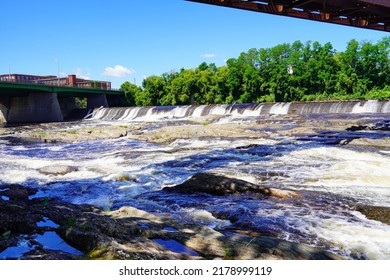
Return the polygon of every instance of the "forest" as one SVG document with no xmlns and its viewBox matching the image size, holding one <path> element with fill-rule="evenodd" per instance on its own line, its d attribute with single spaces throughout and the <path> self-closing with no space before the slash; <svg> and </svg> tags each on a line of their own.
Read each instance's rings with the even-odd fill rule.
<svg viewBox="0 0 390 280">
<path fill-rule="evenodd" d="M 271 48 L 254 48 L 240 54 L 238 58 L 231 58 L 226 61 L 226 65 L 219 67 L 212 63 L 208 64 L 204 62 L 194 69 L 182 69 L 148 77 L 143 80 L 141 87 L 126 81 L 120 88 L 125 92 L 128 106 L 208 104 L 279 102 L 303 101 L 386 99 L 390 99 L 390 37 L 385 37 L 376 43 L 365 41 L 352 40 L 348 42 L 345 51 L 337 52 L 329 42 L 323 45 L 318 42 L 310 42 L 303 43 L 299 41 L 281 44 Z"/>
</svg>

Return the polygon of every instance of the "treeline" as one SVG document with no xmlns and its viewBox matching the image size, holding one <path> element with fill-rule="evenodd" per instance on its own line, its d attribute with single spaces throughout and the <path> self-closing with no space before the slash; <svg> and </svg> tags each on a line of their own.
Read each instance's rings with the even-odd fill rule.
<svg viewBox="0 0 390 280">
<path fill-rule="evenodd" d="M 160 76 L 151 76 L 144 79 L 141 88 L 129 82 L 122 84 L 121 88 L 126 94 L 128 105 L 146 106 L 151 105 L 217 104 L 222 103 L 244 103 L 333 100 L 368 99 L 390 99 L 390 37 L 385 37 L 377 43 L 352 41 L 348 43 L 345 51 L 337 52 L 329 42 L 323 45 L 317 42 L 310 42 L 304 43 L 297 41 L 291 44 L 285 43 L 271 48 L 251 49 L 247 52 L 243 52 L 239 57 L 228 59 L 225 66 L 217 67 L 213 64 L 202 63 L 195 69 L 182 69 L 178 72 L 165 73 Z"/>
</svg>

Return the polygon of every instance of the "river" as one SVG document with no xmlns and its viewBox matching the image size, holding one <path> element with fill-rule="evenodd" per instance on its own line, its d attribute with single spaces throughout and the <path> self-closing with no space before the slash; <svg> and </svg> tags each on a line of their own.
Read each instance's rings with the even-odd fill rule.
<svg viewBox="0 0 390 280">
<path fill-rule="evenodd" d="M 390 148 L 369 146 L 330 144 L 317 138 L 310 139 L 307 134 L 282 133 L 292 128 L 297 129 L 306 121 L 345 119 L 362 120 L 366 123 L 386 122 L 389 114 L 368 112 L 329 115 L 321 113 L 289 116 L 286 105 L 282 104 L 270 114 L 261 114 L 259 106 L 246 107 L 234 115 L 232 109 L 211 108 L 207 114 L 219 115 L 219 119 L 213 119 L 213 125 L 252 125 L 252 131 L 261 130 L 259 137 L 241 137 L 232 131 L 230 137 L 223 136 L 179 137 L 165 143 L 155 143 L 127 137 L 63 143 L 51 143 L 15 141 L 14 136 L 26 132 L 21 127 L 4 128 L 0 140 L 0 185 L 17 184 L 39 188 L 38 197 L 57 197 L 76 204 L 86 203 L 112 210 L 127 205 L 141 209 L 157 215 L 167 215 L 181 221 L 197 223 L 236 234 L 240 231 L 251 231 L 321 248 L 351 259 L 390 259 L 390 224 L 370 219 L 356 209 L 356 205 L 390 207 Z M 120 114 L 113 109 L 109 112 L 96 111 L 91 119 L 70 123 L 54 124 L 52 130 L 87 128 L 102 125 L 140 125 L 142 133 L 168 126 L 183 128 L 193 119 L 201 116 L 205 107 L 192 108 L 191 115 L 187 112 L 190 107 L 178 109 L 174 107 L 157 112 L 148 112 L 151 108 L 123 109 Z M 193 175 L 202 172 L 210 172 L 235 178 L 270 187 L 297 191 L 303 195 L 303 199 L 283 199 L 277 198 L 259 199 L 249 194 L 218 196 L 200 193 L 191 195 L 169 194 L 159 190 L 182 183 Z M 75 168 L 65 174 L 53 174 L 41 171 L 50 166 L 70 166 Z M 390 132 L 386 131 L 377 132 L 365 131 L 365 134 L 388 139 Z M 201 128 L 212 125 L 204 122 L 196 125 Z M 332 127 L 318 127 L 318 129 L 331 131 Z M 267 130 L 259 126 L 260 122 L 267 124 Z M 143 109 L 145 113 L 137 119 L 137 114 Z M 37 126 L 31 125 L 29 129 L 34 130 Z M 174 108 L 176 113 L 169 115 Z"/>
</svg>

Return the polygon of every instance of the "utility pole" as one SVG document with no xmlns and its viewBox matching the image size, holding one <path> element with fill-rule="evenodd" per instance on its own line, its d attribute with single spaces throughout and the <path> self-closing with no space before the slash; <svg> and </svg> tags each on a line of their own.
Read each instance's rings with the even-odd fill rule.
<svg viewBox="0 0 390 280">
<path fill-rule="evenodd" d="M 57 62 L 57 81 L 59 87 L 60 85 L 60 71 L 59 60 L 57 59 L 54 60 Z"/>
<path fill-rule="evenodd" d="M 58 70 L 57 68 L 58 76 L 58 86 L 60 86 L 60 69 L 58 68 L 60 68 L 59 64 L 59 60 L 57 60 L 57 66 Z"/>
</svg>

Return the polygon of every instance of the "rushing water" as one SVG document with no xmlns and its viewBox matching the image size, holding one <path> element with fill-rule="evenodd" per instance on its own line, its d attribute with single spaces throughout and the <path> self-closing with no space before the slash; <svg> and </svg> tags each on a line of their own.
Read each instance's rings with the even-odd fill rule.
<svg viewBox="0 0 390 280">
<path fill-rule="evenodd" d="M 353 205 L 370 205 L 390 207 L 390 156 L 388 151 L 371 148 L 367 149 L 328 145 L 319 142 L 300 141 L 293 137 L 276 136 L 265 139 L 220 138 L 180 139 L 170 144 L 160 145 L 126 139 L 94 141 L 68 144 L 58 143 L 21 144 L 0 138 L 0 184 L 16 183 L 39 188 L 38 196 L 55 196 L 74 203 L 90 203 L 105 209 L 115 209 L 125 205 L 133 206 L 158 215 L 168 214 L 177 219 L 226 230 L 247 230 L 273 235 L 287 240 L 305 243 L 356 259 L 390 259 L 390 226 L 367 218 L 359 212 L 353 209 Z M 247 195 L 215 196 L 203 194 L 193 195 L 180 195 L 159 191 L 165 187 L 169 187 L 183 182 L 198 172 L 212 172 L 231 176 L 271 187 L 297 190 L 304 194 L 304 199 L 285 199 L 271 198 L 263 200 Z M 77 166 L 74 171 L 64 175 L 48 175 L 41 172 L 42 168 L 55 165 Z M 137 116 L 129 110 L 124 114 L 109 118 L 124 120 Z M 192 108 L 191 117 L 200 116 L 206 107 Z M 286 111 L 290 105 L 283 104 L 273 110 Z M 260 106 L 252 106 L 248 114 L 253 116 Z M 186 117 L 183 107 L 181 113 L 176 109 L 176 117 Z M 154 116 L 146 112 L 143 121 Z M 81 126 L 90 121 L 85 121 L 76 125 Z M 157 126 L 165 125 L 162 120 Z"/>
<path fill-rule="evenodd" d="M 336 114 L 348 113 L 352 114 L 373 113 L 390 113 L 390 101 L 367 100 L 369 101 L 350 101 L 328 102 L 298 103 L 286 103 L 244 104 L 203 105 L 171 106 L 163 106 L 147 107 L 99 108 L 94 110 L 90 119 L 101 120 L 108 120 L 131 121 L 135 120 L 140 121 L 154 121 L 157 119 L 171 119 L 189 117 L 197 117 L 211 115 L 218 115 L 222 116 L 227 115 L 248 117 L 249 116 L 256 116 L 272 114 Z"/>
</svg>

